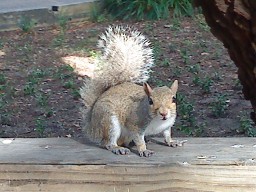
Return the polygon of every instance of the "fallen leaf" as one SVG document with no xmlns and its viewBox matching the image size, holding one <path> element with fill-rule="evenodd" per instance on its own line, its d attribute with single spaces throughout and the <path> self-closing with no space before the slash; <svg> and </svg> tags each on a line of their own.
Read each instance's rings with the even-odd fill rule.
<svg viewBox="0 0 256 192">
<path fill-rule="evenodd" d="M 1 49 L 0 52 L 0 56 L 2 56 L 6 55 L 5 52 L 4 53 Z"/>
<path fill-rule="evenodd" d="M 196 157 L 198 158 L 196 159 L 206 159 L 207 157 L 202 155 L 200 155 Z"/>
<path fill-rule="evenodd" d="M 11 144 L 13 141 L 13 139 L 6 139 L 1 142 L 4 144 Z"/>
<path fill-rule="evenodd" d="M 237 148 L 244 148 L 244 145 L 238 144 L 236 144 L 230 147 Z"/>
</svg>

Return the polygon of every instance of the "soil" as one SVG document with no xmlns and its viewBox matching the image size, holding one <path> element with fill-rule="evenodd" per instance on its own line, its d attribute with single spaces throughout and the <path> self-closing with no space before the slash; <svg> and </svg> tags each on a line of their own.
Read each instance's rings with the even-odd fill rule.
<svg viewBox="0 0 256 192">
<path fill-rule="evenodd" d="M 228 54 L 222 43 L 213 36 L 202 15 L 196 15 L 195 17 L 169 20 L 134 22 L 113 22 L 95 23 L 84 21 L 71 21 L 65 24 L 42 27 L 34 27 L 29 32 L 25 32 L 20 29 L 14 31 L 0 32 L 0 137 L 71 137 L 78 138 L 82 137 L 80 108 L 82 107 L 79 94 L 79 89 L 83 83 L 83 79 L 90 75 L 93 59 L 97 53 L 97 38 L 111 24 L 127 24 L 136 28 L 149 38 L 154 48 L 156 62 L 149 83 L 152 87 L 166 85 L 170 86 L 175 79 L 179 79 L 179 89 L 177 97 L 178 113 L 177 121 L 173 129 L 173 137 L 184 136 L 220 137 L 233 136 L 255 136 L 255 130 L 249 118 L 249 114 L 252 109 L 250 103 L 244 99 L 241 86 L 237 76 L 237 69 L 235 65 L 230 59 Z"/>
</svg>

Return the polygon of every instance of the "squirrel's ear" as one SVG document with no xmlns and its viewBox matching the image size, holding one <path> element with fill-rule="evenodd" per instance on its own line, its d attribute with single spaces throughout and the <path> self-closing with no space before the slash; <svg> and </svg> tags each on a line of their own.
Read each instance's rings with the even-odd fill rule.
<svg viewBox="0 0 256 192">
<path fill-rule="evenodd" d="M 173 94 L 176 95 L 176 94 L 178 87 L 178 80 L 175 80 L 173 84 L 172 84 L 170 88 Z"/>
<path fill-rule="evenodd" d="M 147 83 L 143 83 L 144 90 L 148 97 L 149 95 L 150 97 L 152 90 L 152 89 Z"/>
</svg>

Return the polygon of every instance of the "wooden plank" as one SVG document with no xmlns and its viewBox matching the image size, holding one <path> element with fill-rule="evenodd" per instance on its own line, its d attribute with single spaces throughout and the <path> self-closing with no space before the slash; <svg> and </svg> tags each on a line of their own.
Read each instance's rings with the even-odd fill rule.
<svg viewBox="0 0 256 192">
<path fill-rule="evenodd" d="M 185 138 L 189 141 L 183 147 L 177 148 L 171 148 L 157 144 L 162 139 L 154 138 L 154 142 L 148 143 L 148 148 L 156 151 L 155 155 L 149 158 L 141 158 L 137 154 L 133 153 L 127 156 L 117 156 L 104 149 L 99 148 L 95 146 L 80 143 L 71 139 L 65 138 L 47 138 L 43 139 L 15 139 L 9 144 L 3 144 L 4 139 L 0 139 L 0 191 L 79 191 L 106 192 L 125 191 L 129 192 L 148 191 L 183 191 L 187 192 L 198 191 L 256 191 L 256 165 L 255 161 L 256 157 L 256 140 L 253 138 Z"/>
<path fill-rule="evenodd" d="M 155 151 L 155 155 L 149 158 L 142 158 L 138 156 L 135 148 L 132 153 L 126 156 L 121 156 L 115 155 L 104 149 L 92 145 L 80 143 L 72 139 L 66 138 L 42 138 L 30 139 L 21 138 L 13 140 L 11 144 L 3 144 L 5 139 L 0 139 L 0 163 L 15 164 L 85 164 L 139 164 L 158 165 L 175 164 L 185 162 L 192 164 L 222 164 L 226 165 L 249 164 L 254 164 L 254 160 L 256 157 L 256 138 L 179 138 L 179 140 L 188 140 L 186 144 L 183 147 L 173 148 L 165 146 L 160 141 L 162 139 L 154 138 L 152 142 L 148 144 L 148 148 Z"/>
</svg>

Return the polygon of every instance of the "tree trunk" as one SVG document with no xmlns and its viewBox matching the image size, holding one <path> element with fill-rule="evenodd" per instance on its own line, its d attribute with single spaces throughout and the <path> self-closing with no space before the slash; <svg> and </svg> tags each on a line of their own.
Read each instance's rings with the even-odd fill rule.
<svg viewBox="0 0 256 192">
<path fill-rule="evenodd" d="M 256 124 L 256 1 L 254 0 L 195 0 L 195 6 L 201 6 L 207 23 L 211 27 L 211 31 L 224 45 L 228 50 L 230 56 L 238 68 L 238 76 L 243 86 L 243 93 L 246 100 L 250 100 L 253 108 L 254 112 L 251 113 L 251 117 Z"/>
</svg>

